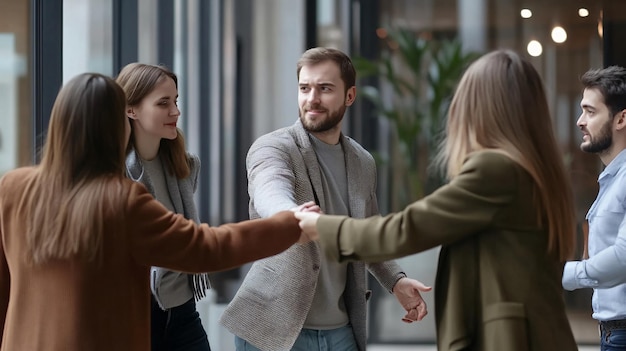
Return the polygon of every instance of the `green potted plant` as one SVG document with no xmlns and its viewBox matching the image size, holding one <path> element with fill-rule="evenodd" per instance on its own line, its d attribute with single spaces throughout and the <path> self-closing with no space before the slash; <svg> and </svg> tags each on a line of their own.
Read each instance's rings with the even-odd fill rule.
<svg viewBox="0 0 626 351">
<path fill-rule="evenodd" d="M 407 30 L 390 30 L 385 42 L 385 46 L 378 60 L 369 60 L 358 56 L 353 60 L 360 78 L 375 76 L 379 78 L 380 87 L 369 85 L 360 87 L 360 94 L 373 103 L 378 116 L 387 119 L 393 127 L 392 140 L 388 153 L 374 152 L 380 167 L 388 167 L 391 171 L 388 185 L 391 211 L 400 210 L 410 203 L 432 191 L 442 183 L 441 177 L 433 174 L 428 169 L 436 150 L 439 137 L 443 128 L 448 106 L 456 85 L 467 66 L 480 55 L 472 52 L 463 52 L 461 43 L 454 39 L 437 40 L 423 37 Z"/>
</svg>

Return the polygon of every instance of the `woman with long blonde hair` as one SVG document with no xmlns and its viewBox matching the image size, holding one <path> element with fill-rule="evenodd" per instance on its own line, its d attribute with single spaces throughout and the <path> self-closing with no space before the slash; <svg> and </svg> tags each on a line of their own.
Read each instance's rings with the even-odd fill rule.
<svg viewBox="0 0 626 351">
<path fill-rule="evenodd" d="M 565 311 L 561 283 L 562 266 L 574 248 L 575 216 L 570 185 L 556 139 L 541 79 L 531 63 L 512 51 L 500 50 L 485 55 L 472 64 L 462 78 L 450 106 L 446 135 L 439 159 L 450 182 L 428 196 L 407 206 L 405 210 L 385 216 L 361 219 L 305 213 L 296 214 L 305 233 L 320 241 L 330 258 L 341 261 L 351 260 L 380 261 L 410 255 L 442 245 L 435 288 L 435 306 L 438 350 L 538 350 L 577 350 Z"/>
<path fill-rule="evenodd" d="M 130 128 L 125 112 L 126 100 L 124 92 L 110 77 L 88 72 L 75 77 L 62 87 L 53 107 L 40 165 L 16 169 L 5 174 L 0 180 L 0 292 L 1 350 L 116 351 L 150 351 L 150 266 L 157 266 L 188 272 L 224 270 L 283 251 L 299 239 L 301 232 L 291 211 L 282 212 L 271 218 L 213 227 L 196 223 L 169 211 L 151 196 L 143 185 L 127 178 L 125 174 L 125 157 Z"/>
</svg>

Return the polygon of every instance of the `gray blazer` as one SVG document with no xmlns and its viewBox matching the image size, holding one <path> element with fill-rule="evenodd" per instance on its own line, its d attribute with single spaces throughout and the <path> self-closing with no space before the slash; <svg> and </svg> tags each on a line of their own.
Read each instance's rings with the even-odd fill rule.
<svg viewBox="0 0 626 351">
<path fill-rule="evenodd" d="M 197 188 L 197 183 L 199 175 L 200 161 L 198 157 L 190 153 L 187 153 L 187 158 L 190 165 L 190 175 L 186 178 L 182 179 L 178 179 L 173 175 L 168 172 L 164 172 L 168 190 L 175 212 L 184 215 L 184 217 L 195 221 L 196 223 L 200 223 L 196 207 L 193 199 L 193 195 Z M 176 275 L 178 279 L 184 279 L 188 281 L 196 299 L 205 295 L 205 291 L 211 286 L 207 275 L 191 275 L 179 272 L 170 271 L 164 268 L 154 267 L 151 277 L 151 289 L 156 300 L 163 309 L 164 305 L 163 302 L 167 297 L 168 291 L 159 288 L 161 281 L 165 275 Z M 155 192 L 152 182 L 148 174 L 144 170 L 141 160 L 134 149 L 127 155 L 126 162 L 127 175 L 134 181 L 144 184 L 149 192 L 154 196 Z"/>
<path fill-rule="evenodd" d="M 299 335 L 311 306 L 318 278 L 321 251 L 318 243 L 314 242 L 302 245 L 294 245 L 283 253 L 255 262 L 248 273 L 236 295 L 222 315 L 220 321 L 229 331 L 263 350 L 289 350 Z M 281 210 L 290 209 L 304 202 L 316 199 L 324 212 L 325 208 L 320 167 L 308 135 L 299 120 L 292 126 L 276 130 L 257 139 L 248 152 L 247 162 L 250 202 L 250 218 L 267 217 Z M 344 297 L 349 318 L 359 349 L 365 351 L 366 339 L 366 301 L 369 296 L 366 281 L 366 267 L 386 290 L 391 291 L 398 279 L 406 276 L 395 262 L 388 262 L 365 265 L 362 261 L 348 264 L 348 274 Z M 341 140 L 346 156 L 350 212 L 353 217 L 367 217 L 378 213 L 376 194 L 376 167 L 372 156 L 355 141 L 342 135 Z"/>
</svg>

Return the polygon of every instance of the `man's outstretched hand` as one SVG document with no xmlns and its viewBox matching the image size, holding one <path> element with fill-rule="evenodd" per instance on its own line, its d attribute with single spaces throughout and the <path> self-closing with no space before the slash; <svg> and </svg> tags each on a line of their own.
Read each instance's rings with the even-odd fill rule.
<svg viewBox="0 0 626 351">
<path fill-rule="evenodd" d="M 427 292 L 432 290 L 432 287 L 427 286 L 417 280 L 404 277 L 399 280 L 398 281 L 393 288 L 393 293 L 396 297 L 407 313 L 402 319 L 403 322 L 410 323 L 422 320 L 428 313 L 427 306 L 420 293 L 421 292 Z"/>
</svg>

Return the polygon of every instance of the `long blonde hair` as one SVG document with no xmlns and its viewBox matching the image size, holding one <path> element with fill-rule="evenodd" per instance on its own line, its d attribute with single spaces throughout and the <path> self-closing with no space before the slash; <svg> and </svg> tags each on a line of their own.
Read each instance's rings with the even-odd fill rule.
<svg viewBox="0 0 626 351">
<path fill-rule="evenodd" d="M 562 260 L 568 259 L 574 250 L 575 216 L 571 186 L 563 164 L 563 159 L 554 134 L 548 104 L 540 76 L 531 64 L 513 51 L 500 50 L 485 55 L 471 65 L 462 78 L 450 106 L 445 138 L 439 160 L 450 180 L 458 175 L 465 159 L 471 152 L 486 149 L 498 150 L 522 166 L 532 177 L 535 182 L 535 197 L 538 221 L 546 221 L 549 233 L 548 250 Z"/>
<path fill-rule="evenodd" d="M 178 83 L 177 76 L 172 72 L 163 66 L 138 63 L 130 63 L 121 70 L 116 80 L 126 93 L 128 106 L 135 106 L 140 104 L 142 100 L 154 90 L 157 85 L 162 79 L 171 78 L 178 88 Z M 167 139 L 161 139 L 160 143 L 159 152 L 165 168 L 170 174 L 174 175 L 179 179 L 184 179 L 190 175 L 190 161 L 187 157 L 184 137 L 181 130 L 177 127 L 177 137 L 171 140 Z M 135 135 L 132 131 L 129 143 L 129 149 L 135 146 Z M 134 128 L 132 121 L 130 125 Z"/>
<path fill-rule="evenodd" d="M 123 91 L 112 79 L 100 74 L 86 73 L 75 77 L 62 87 L 53 106 L 41 162 L 29 183 L 19 203 L 18 211 L 24 213 L 29 260 L 37 264 L 52 259 L 61 259 L 79 255 L 92 260 L 101 252 L 104 226 L 107 216 L 118 214 L 123 207 L 123 186 L 125 149 L 126 145 L 125 97 Z"/>
</svg>

